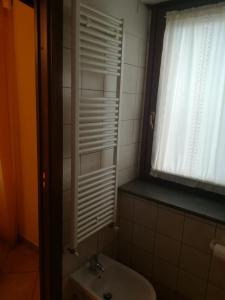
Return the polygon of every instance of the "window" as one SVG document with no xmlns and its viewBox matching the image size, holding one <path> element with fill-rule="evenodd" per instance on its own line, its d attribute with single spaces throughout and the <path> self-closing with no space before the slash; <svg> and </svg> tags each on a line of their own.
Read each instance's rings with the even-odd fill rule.
<svg viewBox="0 0 225 300">
<path fill-rule="evenodd" d="M 158 91 L 157 95 L 156 116 L 151 157 L 151 175 L 190 185 L 202 185 L 206 188 L 210 185 L 225 186 L 225 4 L 214 5 L 178 11 L 167 12 L 163 45 Z"/>
</svg>

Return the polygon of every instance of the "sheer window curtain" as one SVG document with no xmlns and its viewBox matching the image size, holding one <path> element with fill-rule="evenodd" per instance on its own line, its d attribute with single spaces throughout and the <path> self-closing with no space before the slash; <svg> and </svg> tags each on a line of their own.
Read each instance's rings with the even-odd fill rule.
<svg viewBox="0 0 225 300">
<path fill-rule="evenodd" d="M 152 175 L 169 178 L 171 176 L 188 184 L 205 182 L 209 184 L 225 186 L 225 3 L 217 5 L 208 6 L 176 12 L 167 13 L 166 28 L 164 38 L 158 95 L 156 117 L 152 156 Z"/>
</svg>

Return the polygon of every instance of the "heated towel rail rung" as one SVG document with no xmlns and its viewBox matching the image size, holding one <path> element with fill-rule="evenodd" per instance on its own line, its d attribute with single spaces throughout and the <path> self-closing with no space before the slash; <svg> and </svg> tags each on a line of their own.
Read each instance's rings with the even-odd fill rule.
<svg viewBox="0 0 225 300">
<path fill-rule="evenodd" d="M 102 174 L 97 175 L 96 174 L 94 178 L 90 177 L 92 178 L 88 178 L 86 179 L 80 180 L 78 185 L 79 187 L 83 186 L 83 188 L 91 182 L 95 182 L 99 179 L 103 177 L 104 179 L 107 176 L 113 175 L 115 174 L 115 170 L 111 170 Z"/>
<path fill-rule="evenodd" d="M 109 48 L 109 50 L 100 48 L 101 47 L 91 45 L 86 43 L 81 42 L 80 45 L 81 48 L 86 50 L 93 51 L 95 52 L 93 53 L 98 53 L 108 55 L 112 58 L 116 58 L 116 57 L 120 59 L 121 59 L 121 53 L 115 53 L 115 52 L 110 50 Z"/>
<path fill-rule="evenodd" d="M 106 210 L 101 214 L 97 214 L 92 216 L 87 220 L 85 220 L 79 224 L 81 226 L 78 226 L 78 233 L 85 233 L 91 229 L 90 226 L 96 224 L 96 226 L 98 226 L 104 218 L 109 216 L 113 214 L 113 206 L 109 206 L 108 210 Z"/>
<path fill-rule="evenodd" d="M 80 36 L 80 40 L 92 44 L 103 47 L 113 54 L 113 53 L 117 53 L 121 51 L 121 47 L 119 46 L 111 45 L 96 39 L 91 37 L 89 37 L 83 34 L 83 35 Z"/>
<path fill-rule="evenodd" d="M 112 212 L 112 214 L 104 218 L 97 226 L 93 226 L 92 228 L 93 229 L 86 232 L 82 234 L 84 235 L 77 234 L 77 242 L 78 244 L 82 242 L 82 241 L 86 239 L 108 225 L 109 225 L 113 222 L 113 218 L 114 214 Z"/>
<path fill-rule="evenodd" d="M 123 21 L 114 17 L 108 15 L 100 11 L 89 6 L 82 3 L 80 3 L 81 11 L 83 11 L 83 9 L 87 9 L 86 10 L 95 14 L 96 14 L 97 17 L 98 15 L 101 21 L 102 17 L 118 25 L 122 25 L 123 23 Z"/>
<path fill-rule="evenodd" d="M 108 36 L 108 35 L 100 33 L 99 33 L 96 31 L 92 29 L 88 28 L 86 28 L 82 26 L 80 30 L 83 34 L 86 34 L 92 36 L 96 38 L 100 38 L 102 40 L 108 41 L 121 46 L 122 42 L 121 40 L 117 40 L 117 36 L 116 39 Z"/>
<path fill-rule="evenodd" d="M 82 102 L 82 100 L 93 101 L 113 101 L 118 102 L 119 99 L 118 98 L 102 97 L 86 97 L 82 96 L 80 97 Z"/>
<path fill-rule="evenodd" d="M 80 55 L 83 57 L 89 58 L 93 58 L 99 60 L 109 62 L 117 65 L 122 61 L 119 59 L 109 57 L 96 54 L 91 53 L 87 51 L 81 51 Z"/>
<path fill-rule="evenodd" d="M 120 26 L 112 24 L 112 23 L 105 21 L 94 16 L 86 12 L 81 11 L 81 16 L 83 16 L 87 19 L 92 20 L 100 24 L 105 25 L 104 27 L 102 27 L 100 28 L 105 28 L 105 27 L 106 26 L 114 29 L 115 30 L 117 31 L 115 32 L 121 32 L 122 30 L 122 28 Z M 111 30 L 109 30 L 113 32 L 115 31 Z"/>
<path fill-rule="evenodd" d="M 104 33 L 116 38 L 118 38 L 122 36 L 118 31 L 108 29 L 104 28 L 101 26 L 100 26 L 93 22 L 89 19 L 84 16 L 81 16 L 84 18 L 81 18 L 80 23 L 82 25 L 88 28 L 90 28 L 94 29 L 99 32 L 102 33 Z"/>
</svg>

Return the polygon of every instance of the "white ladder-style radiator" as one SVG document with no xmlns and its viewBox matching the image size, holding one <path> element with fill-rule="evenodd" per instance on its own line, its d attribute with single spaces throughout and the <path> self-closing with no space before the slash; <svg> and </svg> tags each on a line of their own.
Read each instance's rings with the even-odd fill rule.
<svg viewBox="0 0 225 300">
<path fill-rule="evenodd" d="M 72 176 L 72 189 L 73 205 L 72 216 L 71 247 L 74 251 L 78 251 L 78 244 L 106 226 L 116 222 L 117 182 L 119 113 L 122 84 L 123 48 L 124 41 L 123 20 L 115 18 L 81 3 L 78 0 L 73 2 L 72 64 L 72 168 L 71 172 Z M 101 96 L 83 96 L 80 83 L 82 72 L 87 72 L 93 76 L 110 76 L 116 80 L 116 90 L 113 96 L 108 97 L 108 93 L 103 91 Z M 113 163 L 88 173 L 81 174 L 80 167 L 80 162 L 82 155 L 86 155 L 92 153 L 104 151 L 111 148 L 113 152 Z"/>
</svg>

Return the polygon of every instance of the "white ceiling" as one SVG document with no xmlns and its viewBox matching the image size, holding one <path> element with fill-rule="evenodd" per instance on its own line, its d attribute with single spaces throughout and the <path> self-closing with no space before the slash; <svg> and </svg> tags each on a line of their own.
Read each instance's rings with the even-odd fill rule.
<svg viewBox="0 0 225 300">
<path fill-rule="evenodd" d="M 165 2 L 170 0 L 140 0 L 143 2 L 141 3 L 148 4 L 155 4 Z"/>
</svg>

